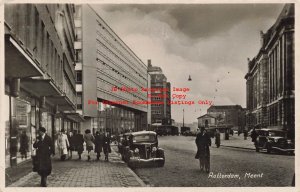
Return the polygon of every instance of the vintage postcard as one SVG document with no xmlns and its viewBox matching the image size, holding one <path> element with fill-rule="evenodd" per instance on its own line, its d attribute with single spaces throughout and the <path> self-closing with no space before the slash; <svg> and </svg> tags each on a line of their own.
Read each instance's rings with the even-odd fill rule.
<svg viewBox="0 0 300 192">
<path fill-rule="evenodd" d="M 296 70 L 296 27 L 297 2 L 249 2 L 245 3 L 171 2 L 118 3 L 106 2 L 10 2 L 1 3 L 3 12 L 1 52 L 3 56 L 1 106 L 2 110 L 1 149 L 2 168 L 5 173 L 1 189 L 6 190 L 54 188 L 60 190 L 76 187 L 94 190 L 126 190 L 155 190 L 161 187 L 179 187 L 178 190 L 213 190 L 242 190 L 234 187 L 268 187 L 254 190 L 287 190 L 296 191 L 296 137 L 295 103 Z"/>
</svg>

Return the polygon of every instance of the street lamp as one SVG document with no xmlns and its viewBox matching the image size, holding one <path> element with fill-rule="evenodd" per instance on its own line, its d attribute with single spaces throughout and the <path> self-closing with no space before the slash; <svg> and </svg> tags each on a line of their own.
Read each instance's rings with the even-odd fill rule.
<svg viewBox="0 0 300 192">
<path fill-rule="evenodd" d="M 184 108 L 183 110 L 183 128 L 184 126 Z"/>
</svg>

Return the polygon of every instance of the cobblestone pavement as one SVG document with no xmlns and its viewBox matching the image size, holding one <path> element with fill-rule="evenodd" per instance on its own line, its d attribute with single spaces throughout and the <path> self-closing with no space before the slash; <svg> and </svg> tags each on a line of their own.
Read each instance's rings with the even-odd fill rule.
<svg viewBox="0 0 300 192">
<path fill-rule="evenodd" d="M 103 152 L 100 161 L 96 161 L 96 156 L 93 152 L 92 157 L 92 161 L 88 162 L 86 154 L 83 155 L 82 160 L 78 160 L 78 155 L 73 155 L 73 160 L 60 161 L 57 157 L 53 159 L 52 164 L 53 167 L 51 175 L 48 178 L 48 187 L 140 187 L 145 185 L 141 179 L 130 169 L 127 166 L 120 158 L 118 154 L 114 150 L 110 155 L 109 162 L 105 162 Z M 7 187 L 40 187 L 40 177 L 36 172 L 32 172 Z"/>
<path fill-rule="evenodd" d="M 134 170 L 144 182 L 150 186 L 159 187 L 234 187 L 275 186 L 290 186 L 294 172 L 294 156 L 282 155 L 276 154 L 258 153 L 252 150 L 224 147 L 216 148 L 214 144 L 211 148 L 211 170 L 210 174 L 237 174 L 240 178 L 232 179 L 224 178 L 222 179 L 209 177 L 209 174 L 200 171 L 199 166 L 199 161 L 194 158 L 196 152 L 195 137 L 173 136 L 166 136 L 162 137 L 159 137 L 159 146 L 165 149 L 165 155 L 166 159 L 165 166 L 161 168 L 140 168 Z M 246 173 L 257 174 L 262 174 L 262 177 L 254 178 L 245 178 Z"/>
</svg>

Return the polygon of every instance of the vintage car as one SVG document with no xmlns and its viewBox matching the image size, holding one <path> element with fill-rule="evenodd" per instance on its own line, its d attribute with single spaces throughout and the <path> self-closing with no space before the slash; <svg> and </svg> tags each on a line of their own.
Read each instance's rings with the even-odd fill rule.
<svg viewBox="0 0 300 192">
<path fill-rule="evenodd" d="M 291 139 L 288 139 L 287 136 L 287 132 L 282 130 L 262 129 L 258 129 L 260 130 L 256 130 L 256 131 L 258 135 L 257 139 L 255 143 L 256 151 L 258 152 L 262 149 L 267 150 L 267 153 L 270 153 L 272 151 L 279 151 L 286 152 L 292 154 L 294 153 L 294 148 L 295 148 L 294 144 Z"/>
<path fill-rule="evenodd" d="M 129 134 L 129 140 L 128 144 L 122 152 L 122 159 L 127 163 L 129 167 L 135 168 L 140 167 L 150 167 L 152 166 L 163 167 L 165 162 L 164 150 L 163 149 L 158 147 L 158 141 L 156 132 L 150 131 L 140 131 L 138 132 L 134 132 Z"/>
</svg>

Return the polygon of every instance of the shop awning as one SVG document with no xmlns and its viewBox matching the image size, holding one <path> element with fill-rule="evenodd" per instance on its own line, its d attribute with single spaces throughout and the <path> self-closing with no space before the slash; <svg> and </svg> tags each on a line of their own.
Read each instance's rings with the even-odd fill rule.
<svg viewBox="0 0 300 192">
<path fill-rule="evenodd" d="M 57 89 L 53 82 L 49 79 L 38 79 L 26 78 L 21 80 L 21 87 L 26 90 L 30 92 L 39 97 L 44 96 L 60 96 L 61 92 Z"/>
<path fill-rule="evenodd" d="M 71 120 L 75 121 L 76 122 L 83 122 L 84 121 L 84 117 L 78 113 L 65 113 L 66 117 L 70 119 Z"/>
<path fill-rule="evenodd" d="M 8 78 L 16 78 L 33 77 L 42 76 L 43 72 L 24 50 L 11 36 L 7 35 L 5 37 L 5 77 Z"/>
<path fill-rule="evenodd" d="M 45 98 L 47 99 L 47 100 L 53 104 L 58 106 L 58 110 L 61 111 L 69 111 L 76 110 L 76 108 L 74 104 L 67 98 L 69 97 L 63 96 L 50 96 Z"/>
</svg>

